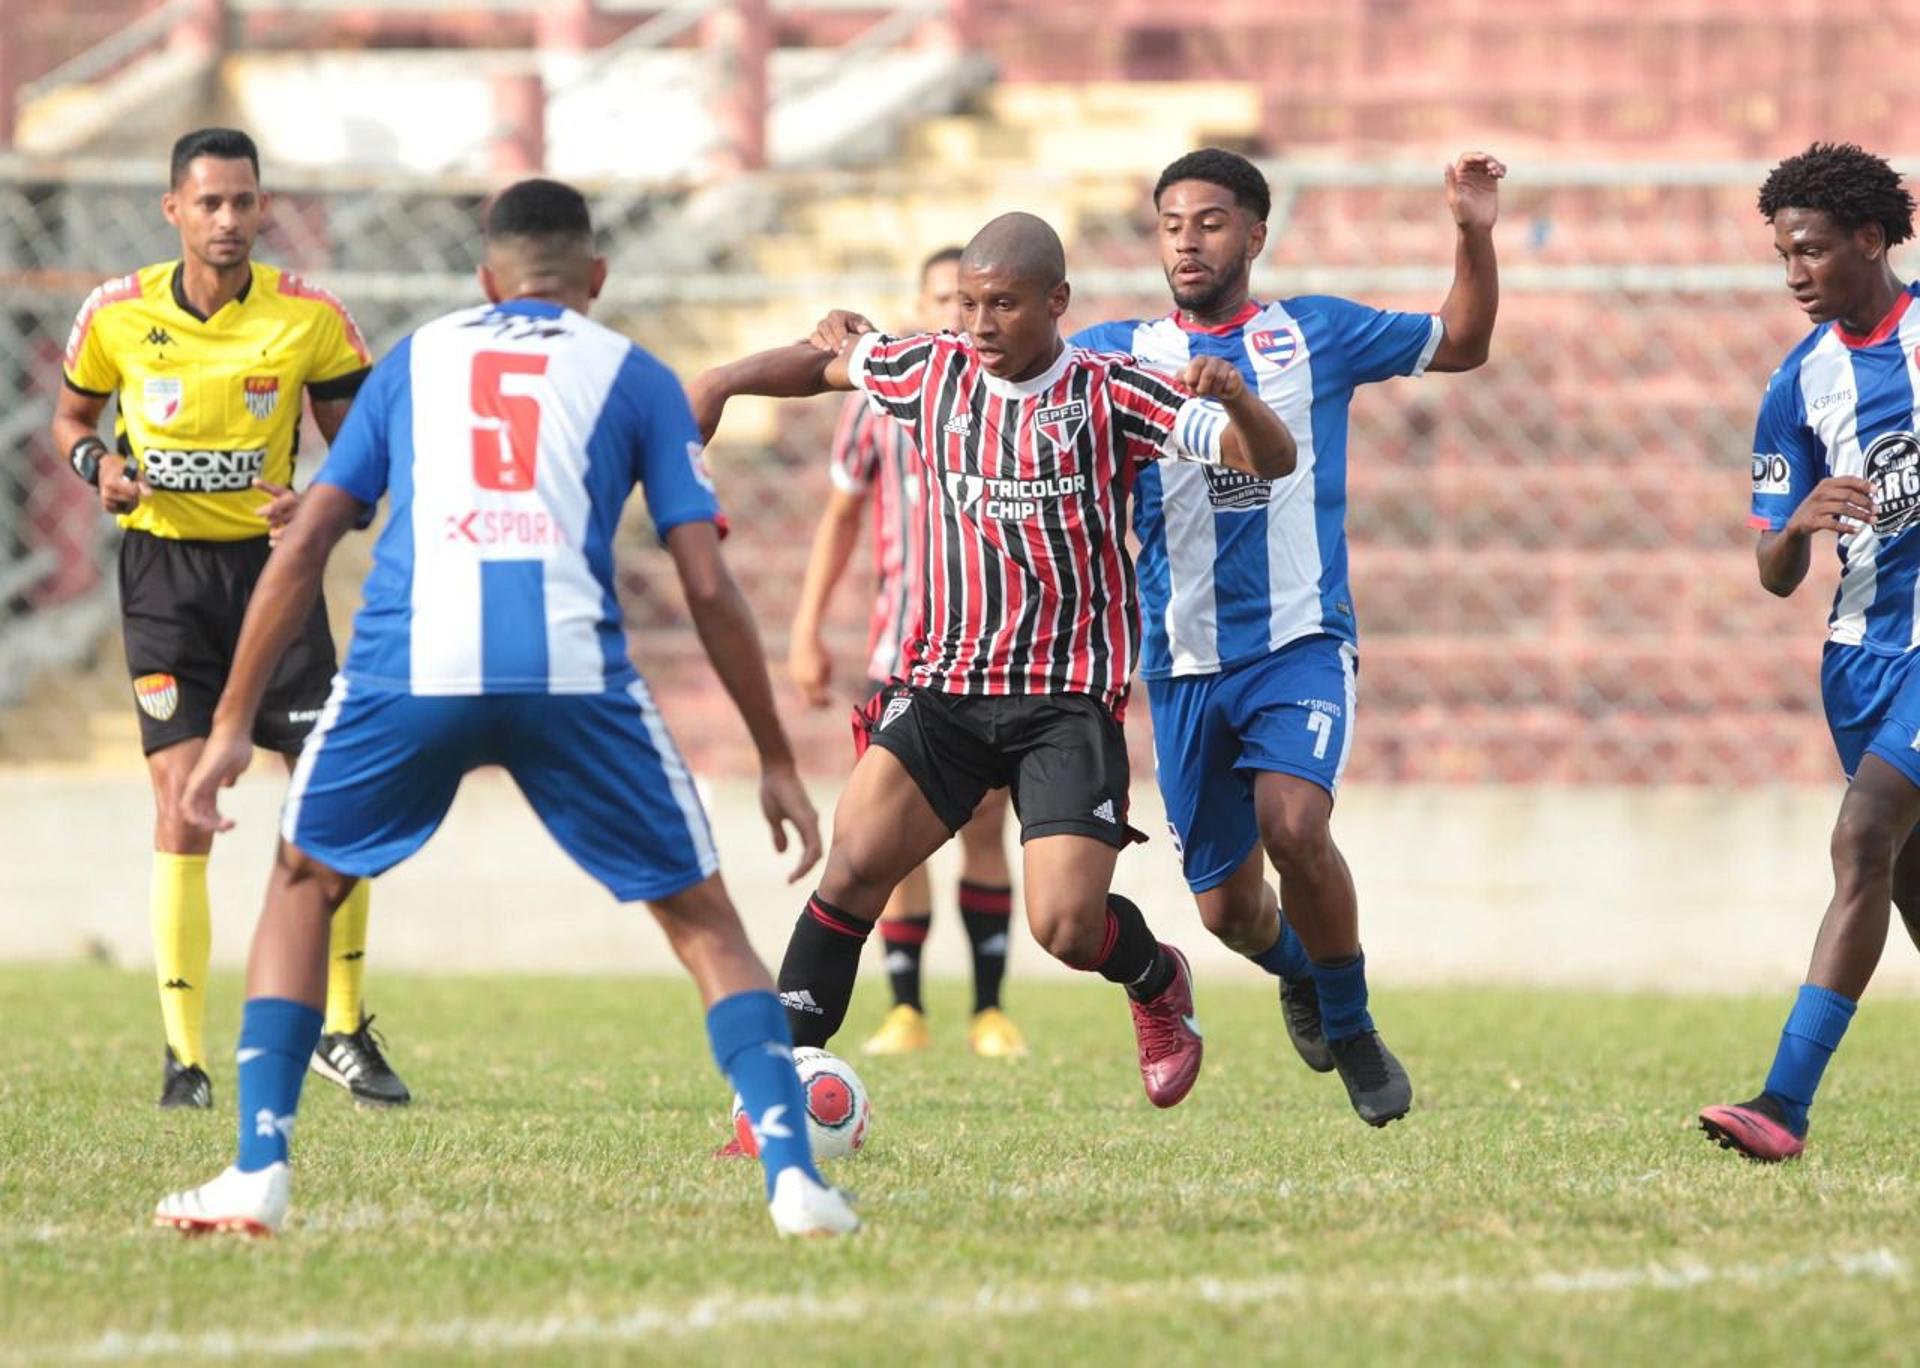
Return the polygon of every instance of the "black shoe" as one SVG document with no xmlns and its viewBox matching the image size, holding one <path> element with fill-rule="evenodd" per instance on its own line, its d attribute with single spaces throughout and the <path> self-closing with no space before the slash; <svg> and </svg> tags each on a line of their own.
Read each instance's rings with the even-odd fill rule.
<svg viewBox="0 0 1920 1368">
<path fill-rule="evenodd" d="M 1310 1069 L 1322 1073 L 1331 1071 L 1336 1067 L 1324 1036 L 1316 984 L 1310 976 L 1297 982 L 1281 978 L 1279 982 L 1279 999 L 1289 1039 L 1302 1060 Z"/>
<path fill-rule="evenodd" d="M 364 1016 L 354 1032 L 322 1034 L 317 1043 L 311 1062 L 312 1072 L 347 1089 L 357 1102 L 375 1106 L 402 1106 L 411 1102 L 410 1092 L 385 1059 L 382 1048 L 384 1041 L 371 1030 L 372 1016 Z"/>
<path fill-rule="evenodd" d="M 166 1050 L 163 1089 L 157 1105 L 164 1108 L 211 1109 L 213 1104 L 210 1079 L 204 1070 L 196 1065 L 182 1065 L 170 1046 Z"/>
<path fill-rule="evenodd" d="M 1375 1031 L 1365 1031 L 1355 1036 L 1329 1043 L 1329 1049 L 1356 1113 L 1371 1126 L 1380 1127 L 1404 1116 L 1411 1109 L 1412 1087 L 1406 1071 Z"/>
</svg>

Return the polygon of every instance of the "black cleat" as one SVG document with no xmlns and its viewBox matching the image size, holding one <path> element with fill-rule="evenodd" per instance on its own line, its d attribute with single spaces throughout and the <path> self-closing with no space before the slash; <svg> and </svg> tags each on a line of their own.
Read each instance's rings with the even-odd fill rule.
<svg viewBox="0 0 1920 1368">
<path fill-rule="evenodd" d="M 1404 1068 L 1386 1046 L 1376 1031 L 1366 1031 L 1354 1036 L 1329 1043 L 1329 1050 L 1357 1114 L 1371 1126 L 1381 1127 L 1404 1116 L 1410 1110 L 1412 1099 L 1411 1082 Z"/>
<path fill-rule="evenodd" d="M 162 1093 L 157 1106 L 164 1108 L 211 1109 L 213 1105 L 210 1078 L 202 1068 L 196 1065 L 182 1065 L 170 1045 L 166 1051 Z"/>
<path fill-rule="evenodd" d="M 323 1034 L 317 1043 L 310 1066 L 314 1073 L 345 1088 L 357 1102 L 374 1106 L 402 1106 L 411 1102 L 410 1092 L 385 1059 L 382 1047 L 385 1042 L 370 1029 L 374 1017 L 364 1015 L 359 1026 L 354 1032 Z"/>
<path fill-rule="evenodd" d="M 1279 999 L 1289 1039 L 1302 1060 L 1311 1070 L 1322 1073 L 1333 1071 L 1335 1064 L 1324 1035 L 1316 984 L 1310 976 L 1297 982 L 1281 978 L 1279 982 Z"/>
</svg>

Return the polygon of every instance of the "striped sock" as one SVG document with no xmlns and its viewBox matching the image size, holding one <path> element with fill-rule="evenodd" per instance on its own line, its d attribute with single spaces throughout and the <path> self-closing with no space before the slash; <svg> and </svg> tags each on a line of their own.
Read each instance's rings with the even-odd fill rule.
<svg viewBox="0 0 1920 1368">
<path fill-rule="evenodd" d="M 854 916 L 821 899 L 816 892 L 797 921 L 784 957 L 778 979 L 779 1000 L 786 1012 L 794 1045 L 824 1047 L 843 1024 L 857 976 L 861 952 L 875 922 Z"/>
</svg>

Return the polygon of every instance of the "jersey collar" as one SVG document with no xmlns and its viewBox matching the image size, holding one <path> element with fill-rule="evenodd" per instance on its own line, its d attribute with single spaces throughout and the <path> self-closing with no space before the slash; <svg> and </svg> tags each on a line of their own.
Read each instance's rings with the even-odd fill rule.
<svg viewBox="0 0 1920 1368">
<path fill-rule="evenodd" d="M 982 366 L 980 376 L 987 390 L 1001 398 L 1020 399 L 1044 392 L 1060 380 L 1070 366 L 1074 348 L 1063 344 L 1059 354 L 1047 370 L 1027 380 L 1011 381 L 994 375 Z"/>
<path fill-rule="evenodd" d="M 1850 349 L 1861 349 L 1874 346 L 1884 341 L 1895 331 L 1914 299 L 1914 285 L 1909 284 L 1901 292 L 1887 313 L 1869 333 L 1863 335 L 1850 332 L 1836 320 L 1832 325 L 1834 334 L 1841 343 Z"/>
<path fill-rule="evenodd" d="M 184 293 L 184 260 L 175 264 L 170 279 L 172 299 L 180 310 L 201 323 L 209 322 L 209 316 L 201 314 Z M 242 303 L 248 298 L 254 279 L 254 266 L 250 261 L 248 276 L 231 303 Z"/>
<path fill-rule="evenodd" d="M 1191 323 L 1184 319 L 1181 309 L 1176 308 L 1169 316 L 1183 332 L 1220 336 L 1236 331 L 1260 313 L 1265 306 L 1250 298 L 1232 318 L 1216 325 L 1202 325 Z"/>
</svg>

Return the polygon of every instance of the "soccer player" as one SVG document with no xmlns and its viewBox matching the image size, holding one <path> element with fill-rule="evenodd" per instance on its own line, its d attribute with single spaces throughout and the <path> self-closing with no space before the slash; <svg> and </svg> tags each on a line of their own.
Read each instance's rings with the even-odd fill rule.
<svg viewBox="0 0 1920 1368">
<path fill-rule="evenodd" d="M 291 491 L 304 391 L 321 434 L 331 443 L 370 364 L 365 342 L 339 300 L 293 274 L 251 259 L 268 207 L 254 141 L 242 131 L 208 127 L 175 142 L 163 212 L 180 233 L 181 256 L 103 284 L 86 300 L 71 331 L 52 433 L 57 447 L 125 530 L 119 554 L 119 587 L 126 652 L 156 806 L 150 912 L 167 1050 L 161 1107 L 210 1108 L 213 1096 L 202 1042 L 211 936 L 207 873 L 212 837 L 186 820 L 179 795 L 209 732 L 214 703 L 227 677 L 243 613 L 275 537 L 297 504 Z M 362 1003 L 369 894 L 362 884 L 332 922 L 327 1023 L 312 1066 L 367 1105 L 402 1105 L 411 1095 L 387 1062 Z M 269 684 L 253 739 L 293 763 L 327 696 L 336 661 L 325 606 L 318 600 Z M 118 396 L 114 451 L 97 434 L 104 406 Z"/>
<path fill-rule="evenodd" d="M 875 592 L 869 629 L 866 698 L 872 697 L 905 672 L 902 651 L 920 609 L 922 568 L 919 466 L 911 451 L 912 435 L 858 393 L 846 398 L 830 457 L 832 489 L 818 526 L 791 634 L 788 670 L 807 702 L 818 708 L 830 702 L 831 658 L 821 637 L 821 622 L 851 556 L 864 506 L 872 504 Z M 1025 1039 L 1001 1006 L 1012 898 L 1004 838 L 1007 804 L 1004 790 L 990 790 L 959 834 L 962 859 L 957 899 L 971 951 L 975 1002 L 967 1040 L 975 1053 L 989 1058 L 1025 1055 Z M 863 1051 L 887 1056 L 925 1049 L 931 1042 L 921 988 L 921 956 L 931 924 L 932 892 L 927 869 L 923 865 L 906 876 L 890 896 L 879 923 L 894 1005 Z M 936 251 L 922 264 L 915 322 L 924 331 L 957 330 L 958 247 Z"/>
<path fill-rule="evenodd" d="M 1438 315 L 1386 312 L 1338 298 L 1309 296 L 1261 303 L 1250 296 L 1250 269 L 1266 246 L 1270 195 L 1264 176 L 1245 158 L 1217 148 L 1186 154 L 1164 169 L 1154 191 L 1161 255 L 1174 310 L 1158 319 L 1100 324 L 1075 334 L 1076 345 L 1133 354 L 1140 362 L 1176 368 L 1202 356 L 1224 360 L 1298 438 L 1299 461 L 1287 479 L 1269 480 L 1232 469 L 1169 463 L 1142 470 L 1134 513 L 1145 624 L 1144 661 L 1160 786 L 1187 880 L 1210 931 L 1278 979 L 1284 1021 L 1300 1057 L 1317 1071 L 1337 1070 L 1360 1117 L 1378 1127 L 1405 1115 L 1412 1103 L 1411 1082 L 1370 1019 L 1353 878 L 1329 831 L 1335 791 L 1351 747 L 1358 660 L 1345 540 L 1347 412 L 1356 386 L 1394 376 L 1473 369 L 1486 359 L 1498 301 L 1492 230 L 1503 164 L 1481 152 L 1462 155 L 1445 170 L 1446 201 L 1457 226 L 1454 283 Z M 1280 878 L 1278 899 L 1265 878 L 1269 860 Z"/>
<path fill-rule="evenodd" d="M 870 740 L 839 801 L 824 876 L 793 931 L 778 980 L 796 1043 L 823 1046 L 843 1023 L 864 942 L 892 889 L 965 824 L 988 789 L 1007 787 L 1021 824 L 1026 912 L 1037 941 L 1058 959 L 1124 986 L 1130 998 L 1144 1086 L 1156 1106 L 1173 1106 L 1190 1091 L 1203 1055 L 1185 957 L 1156 939 L 1137 906 L 1108 892 L 1118 851 L 1137 835 L 1127 826 L 1128 766 L 1120 715 L 1140 637 L 1134 571 L 1124 543 L 1126 497 L 1140 467 L 1166 455 L 1276 478 L 1294 466 L 1294 441 L 1280 420 L 1220 358 L 1196 357 L 1175 382 L 1120 358 L 1064 346 L 1057 326 L 1070 301 L 1062 247 L 1051 227 L 1029 214 L 1007 214 L 987 224 L 965 248 L 958 275 L 963 333 L 883 337 L 856 315 L 831 314 L 810 344 L 761 353 L 704 375 L 693 387 L 703 432 L 711 433 L 729 394 L 800 397 L 830 389 L 858 389 L 911 432 L 922 481 L 926 571 L 920 625 L 907 649 L 908 676 L 869 701 Z"/>
<path fill-rule="evenodd" d="M 1789 292 L 1814 326 L 1771 376 L 1761 402 L 1753 447 L 1751 525 L 1758 529 L 1757 562 L 1761 586 L 1784 598 L 1801 586 L 1817 536 L 1834 532 L 1841 570 L 1821 671 L 1822 699 L 1841 766 L 1850 781 L 1830 840 L 1835 889 L 1761 1093 L 1744 1103 L 1707 1107 L 1698 1118 L 1708 1136 L 1756 1161 L 1779 1162 L 1802 1153 L 1814 1094 L 1883 952 L 1893 904 L 1920 945 L 1920 705 L 1920 621 L 1915 620 L 1920 540 L 1911 530 L 1920 498 L 1920 393 L 1912 367 L 1920 346 L 1920 310 L 1913 309 L 1915 288 L 1896 277 L 1888 252 L 1913 236 L 1915 201 L 1888 162 L 1855 146 L 1818 143 L 1775 166 L 1760 188 L 1757 207 L 1770 224 Z"/>
<path fill-rule="evenodd" d="M 239 1052 L 240 1139 L 235 1164 L 207 1185 L 163 1199 L 155 1220 L 184 1229 L 272 1233 L 289 1202 L 288 1145 L 307 1057 L 320 1030 L 327 918 L 355 885 L 415 853 L 439 826 L 467 770 L 492 763 L 506 767 L 556 840 L 620 901 L 646 900 L 702 993 L 713 1051 L 753 1119 L 774 1224 L 783 1234 L 834 1234 L 858 1227 L 844 1196 L 821 1182 L 811 1160 L 803 1098 L 780 1005 L 717 874 L 714 843 L 690 776 L 626 650 L 615 597 L 613 539 L 622 509 L 636 483 L 672 556 L 705 650 L 751 731 L 762 762 L 761 802 L 778 850 L 792 825 L 804 845 L 796 879 L 819 859 L 818 820 L 794 769 L 753 619 L 718 551 L 718 512 L 684 393 L 668 369 L 623 337 L 584 316 L 606 278 L 582 195 L 557 181 L 529 180 L 505 190 L 488 209 L 482 284 L 489 302 L 429 322 L 379 363 L 255 591 L 210 738 L 184 794 L 193 821 L 225 829 L 215 797 L 248 766 L 250 731 L 277 659 L 299 634 L 333 545 L 384 495 L 392 501 L 347 661 L 289 789 L 277 862 L 253 945 Z"/>
</svg>

